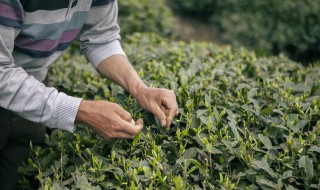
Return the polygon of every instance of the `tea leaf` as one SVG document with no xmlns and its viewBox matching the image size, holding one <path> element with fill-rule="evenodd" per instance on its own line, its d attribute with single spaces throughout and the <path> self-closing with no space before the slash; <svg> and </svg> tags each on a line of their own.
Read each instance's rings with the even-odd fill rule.
<svg viewBox="0 0 320 190">
<path fill-rule="evenodd" d="M 260 113 L 260 115 L 270 115 L 272 112 L 273 107 L 271 105 L 269 106 L 268 107 L 263 109 Z"/>
<path fill-rule="evenodd" d="M 238 130 L 236 126 L 236 121 L 232 118 L 228 117 L 228 118 L 230 122 L 228 123 L 231 128 L 232 131 L 236 139 L 239 139 L 240 137 Z"/>
<path fill-rule="evenodd" d="M 277 174 L 271 169 L 269 164 L 264 160 L 258 161 L 260 160 L 255 160 L 253 161 L 254 167 L 265 170 L 267 173 L 273 177 L 277 177 Z"/>
<path fill-rule="evenodd" d="M 303 168 L 305 172 L 307 175 L 306 174 L 306 179 L 311 179 L 314 175 L 313 163 L 311 159 L 307 156 L 301 156 L 299 160 L 299 168 Z"/>
<path fill-rule="evenodd" d="M 269 138 L 265 136 L 261 135 L 263 134 L 258 134 L 258 136 L 260 140 L 264 145 L 267 149 L 271 149 L 272 148 L 272 144 Z"/>
<path fill-rule="evenodd" d="M 308 150 L 311 151 L 312 151 L 320 153 L 320 147 L 315 145 L 314 146 L 310 146 L 312 147 Z"/>
<path fill-rule="evenodd" d="M 141 132 L 139 132 L 135 137 L 133 140 L 132 145 L 135 147 L 136 146 L 138 141 L 139 141 L 141 136 Z"/>
</svg>

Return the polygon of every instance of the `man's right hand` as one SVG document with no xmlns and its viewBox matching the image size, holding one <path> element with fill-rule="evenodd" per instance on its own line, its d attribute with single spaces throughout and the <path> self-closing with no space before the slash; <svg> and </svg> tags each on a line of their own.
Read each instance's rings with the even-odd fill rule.
<svg viewBox="0 0 320 190">
<path fill-rule="evenodd" d="M 94 101 L 82 100 L 79 107 L 77 115 L 76 120 L 77 121 L 83 122 L 90 126 L 92 129 L 103 137 L 107 139 L 117 138 L 128 139 L 133 139 L 143 128 L 143 119 L 138 119 L 135 123 L 132 118 L 130 113 L 126 111 L 117 104 L 115 103 L 104 101 Z"/>
</svg>

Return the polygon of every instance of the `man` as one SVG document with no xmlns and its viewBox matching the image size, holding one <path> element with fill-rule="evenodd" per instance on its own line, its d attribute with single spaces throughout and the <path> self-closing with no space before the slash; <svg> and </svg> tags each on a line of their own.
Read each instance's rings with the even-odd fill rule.
<svg viewBox="0 0 320 190">
<path fill-rule="evenodd" d="M 140 78 L 127 59 L 120 45 L 119 27 L 117 23 L 117 0 L 0 0 L 0 126 L 0 190 L 14 189 L 19 178 L 17 168 L 28 155 L 29 151 L 29 141 L 32 140 L 36 143 L 42 143 L 45 131 L 45 127 L 58 128 L 72 132 L 75 130 L 75 122 L 84 122 L 103 137 L 108 138 L 115 138 L 132 139 L 143 127 L 143 121 L 139 118 L 135 123 L 130 114 L 115 103 L 104 101 L 91 101 L 69 96 L 52 88 L 45 86 L 48 66 L 58 59 L 71 42 L 78 36 L 81 42 L 81 49 L 94 68 L 99 72 L 122 87 L 136 98 L 144 109 L 153 113 L 164 127 L 168 127 L 178 112 L 178 108 L 175 95 L 171 90 L 147 87 Z"/>
</svg>

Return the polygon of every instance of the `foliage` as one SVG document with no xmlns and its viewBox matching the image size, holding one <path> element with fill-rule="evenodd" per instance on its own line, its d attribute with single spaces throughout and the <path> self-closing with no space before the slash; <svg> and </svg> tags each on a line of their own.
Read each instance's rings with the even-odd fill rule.
<svg viewBox="0 0 320 190">
<path fill-rule="evenodd" d="M 130 35 L 136 32 L 149 32 L 156 33 L 164 37 L 173 37 L 175 34 L 173 15 L 171 9 L 166 5 L 164 0 L 118 0 L 118 7 L 119 11 L 118 16 L 118 23 L 120 27 L 120 35 L 125 39 L 125 35 Z M 72 54 L 80 52 L 80 41 L 77 40 L 71 44 L 70 50 Z"/>
<path fill-rule="evenodd" d="M 117 140 L 109 141 L 103 140 L 83 125 L 79 125 L 74 134 L 56 130 L 47 138 L 47 147 L 33 147 L 33 153 L 26 166 L 20 169 L 26 176 L 36 174 L 41 189 L 172 189 L 309 189 L 319 188 L 320 154 L 320 108 L 319 89 L 320 65 L 304 67 L 283 57 L 259 57 L 245 49 L 234 49 L 230 47 L 221 47 L 208 43 L 198 43 L 168 42 L 154 35 L 143 35 L 137 34 L 128 38 L 124 47 L 129 58 L 142 78 L 151 86 L 171 88 L 175 91 L 180 109 L 180 115 L 174 122 L 170 129 L 163 129 L 150 113 L 145 112 L 131 96 L 112 83 L 102 78 L 94 72 L 87 69 L 88 65 L 82 57 L 62 58 L 51 70 L 51 82 L 61 90 L 70 94 L 88 98 L 114 101 L 120 104 L 136 118 L 143 117 L 145 122 L 144 131 L 136 136 L 134 140 Z M 28 186 L 28 180 L 23 180 L 20 186 Z"/>
<path fill-rule="evenodd" d="M 222 38 L 229 44 L 245 46 L 259 52 L 264 52 L 270 54 L 275 54 L 284 53 L 293 59 L 307 63 L 320 58 L 320 26 L 319 22 L 320 18 L 320 1 L 308 0 L 295 1 L 287 0 L 254 1 L 244 0 L 212 0 L 204 1 L 204 5 L 201 1 L 189 0 L 186 1 L 174 0 L 176 8 L 179 4 L 181 9 L 186 10 L 186 7 L 190 8 L 201 13 L 206 12 L 206 17 L 211 16 L 213 24 L 218 27 L 221 31 Z M 198 6 L 188 6 L 197 4 L 203 5 L 200 10 Z M 207 8 L 211 6 L 209 13 Z"/>
<path fill-rule="evenodd" d="M 193 15 L 196 15 L 202 18 L 207 18 L 215 11 L 217 0 L 200 0 L 202 1 L 196 0 L 168 0 L 168 4 L 172 7 L 174 11 L 177 11 L 181 13 L 185 13 Z"/>
<path fill-rule="evenodd" d="M 123 36 L 137 32 L 153 32 L 163 36 L 168 36 L 172 35 L 174 31 L 173 16 L 170 8 L 166 5 L 164 0 L 128 0 L 124 1 L 119 1 L 119 23 L 121 30 L 121 35 Z"/>
</svg>

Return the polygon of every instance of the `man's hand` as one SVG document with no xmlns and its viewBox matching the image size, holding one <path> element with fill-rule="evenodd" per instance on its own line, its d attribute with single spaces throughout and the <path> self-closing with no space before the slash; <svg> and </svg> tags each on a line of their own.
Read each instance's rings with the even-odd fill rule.
<svg viewBox="0 0 320 190">
<path fill-rule="evenodd" d="M 77 115 L 76 120 L 83 122 L 87 124 L 95 131 L 103 137 L 107 139 L 117 138 L 128 139 L 133 139 L 135 135 L 139 133 L 143 128 L 143 119 L 138 119 L 136 123 L 132 118 L 130 113 L 126 111 L 117 104 L 111 102 L 103 101 L 92 101 L 82 100 Z"/>
<path fill-rule="evenodd" d="M 174 116 L 178 114 L 178 108 L 175 95 L 173 91 L 165 89 L 159 88 L 151 88 L 146 86 L 132 66 L 126 57 L 121 55 L 115 55 L 106 59 L 99 64 L 97 70 L 103 75 L 114 82 L 119 85 L 127 91 L 134 97 L 137 99 L 140 104 L 145 110 L 150 112 L 154 114 L 159 121 L 163 127 L 169 127 L 174 117 Z"/>
<path fill-rule="evenodd" d="M 144 87 L 139 89 L 139 91 L 137 94 L 136 98 L 140 104 L 145 110 L 150 112 L 154 114 L 159 121 L 163 127 L 169 127 L 174 117 L 178 115 L 179 113 L 178 106 L 176 101 L 176 97 L 173 91 L 171 90 L 166 89 L 162 88 L 154 88 L 148 87 Z"/>
</svg>

